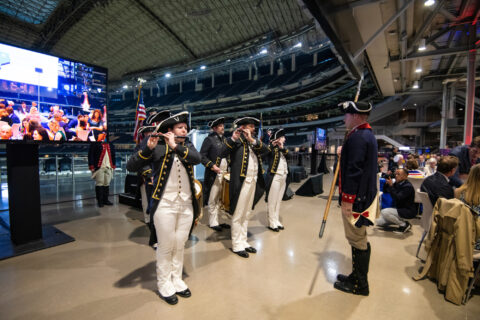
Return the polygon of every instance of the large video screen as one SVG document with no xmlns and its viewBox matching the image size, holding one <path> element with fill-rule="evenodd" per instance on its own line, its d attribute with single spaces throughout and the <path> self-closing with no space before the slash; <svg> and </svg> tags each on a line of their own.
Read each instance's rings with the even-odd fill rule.
<svg viewBox="0 0 480 320">
<path fill-rule="evenodd" d="M 107 137 L 107 69 L 76 61 L 69 60 L 24 49 L 0 43 L 0 142 L 10 140 L 56 141 L 58 142 L 73 141 L 87 142 L 104 141 Z"/>
<path fill-rule="evenodd" d="M 315 133 L 315 148 L 316 150 L 320 150 L 322 151 L 327 149 L 327 131 L 324 129 L 320 128 L 316 128 Z"/>
</svg>

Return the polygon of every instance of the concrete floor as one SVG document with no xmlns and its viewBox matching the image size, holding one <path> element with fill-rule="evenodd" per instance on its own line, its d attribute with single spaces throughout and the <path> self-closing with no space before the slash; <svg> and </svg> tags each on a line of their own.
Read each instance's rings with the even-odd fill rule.
<svg viewBox="0 0 480 320">
<path fill-rule="evenodd" d="M 229 230 L 217 233 L 206 226 L 206 215 L 193 233 L 195 237 L 187 242 L 184 262 L 185 280 L 192 292 L 192 298 L 180 300 L 176 306 L 168 305 L 157 297 L 154 252 L 148 245 L 148 231 L 141 212 L 117 203 L 112 207 L 96 208 L 92 199 L 42 207 L 45 222 L 54 223 L 56 227 L 75 238 L 75 242 L 9 259 L 0 262 L 0 319 L 266 319 L 480 319 L 480 296 L 474 296 L 466 305 L 458 306 L 444 300 L 433 282 L 426 280 L 416 282 L 412 279 L 421 264 L 414 256 L 421 234 L 419 220 L 413 220 L 412 232 L 401 235 L 369 228 L 368 233 L 372 248 L 372 253 L 369 277 L 370 297 L 353 296 L 334 290 L 333 283 L 337 273 L 349 273 L 351 266 L 350 249 L 344 237 L 339 208 L 333 202 L 324 237 L 319 239 L 318 234 L 330 184 L 330 175 L 324 178 L 325 194 L 310 198 L 297 196 L 282 203 L 281 218 L 286 230 L 276 233 L 267 230 L 266 205 L 262 199 L 249 226 L 249 242 L 259 251 L 246 260 L 230 253 L 231 242 Z M 296 189 L 301 184 L 292 184 L 292 190 Z"/>
</svg>

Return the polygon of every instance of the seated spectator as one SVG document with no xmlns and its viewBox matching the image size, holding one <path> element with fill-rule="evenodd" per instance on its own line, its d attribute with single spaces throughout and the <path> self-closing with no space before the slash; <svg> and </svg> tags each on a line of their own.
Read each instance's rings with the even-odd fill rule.
<svg viewBox="0 0 480 320">
<path fill-rule="evenodd" d="M 34 140 L 33 135 L 34 131 L 38 128 L 43 128 L 40 123 L 36 120 L 29 119 L 28 123 L 25 128 L 26 128 L 26 131 L 23 137 L 23 140 Z M 48 134 L 47 135 L 48 137 Z"/>
<path fill-rule="evenodd" d="M 22 115 L 24 116 L 27 115 L 30 111 L 30 106 L 29 108 L 23 100 L 21 104 L 22 105 L 18 108 L 18 112 Z"/>
<path fill-rule="evenodd" d="M 426 166 L 425 157 L 424 155 L 419 155 L 417 160 L 418 162 L 419 169 L 420 168 L 424 168 Z"/>
<path fill-rule="evenodd" d="M 450 178 L 454 175 L 457 169 L 458 165 L 458 159 L 453 156 L 446 156 L 441 158 L 438 164 L 436 173 L 430 176 L 425 179 L 421 186 L 421 191 L 426 192 L 428 195 L 433 206 L 435 205 L 439 197 L 450 199 L 454 197 L 454 193 L 453 188 L 449 183 Z"/>
<path fill-rule="evenodd" d="M 393 207 L 382 209 L 380 217 L 376 220 L 376 224 L 381 227 L 386 227 L 390 225 L 398 225 L 398 228 L 394 231 L 404 233 L 411 229 L 411 224 L 403 219 L 411 219 L 415 217 L 417 212 L 416 206 L 414 202 L 415 196 L 415 191 L 413 186 L 408 180 L 408 171 L 405 169 L 398 169 L 394 172 L 396 180 L 394 184 L 393 181 L 390 177 L 386 179 L 386 182 L 383 189 L 384 194 L 386 193 L 390 194 L 393 200 Z"/>
<path fill-rule="evenodd" d="M 456 187 L 460 187 L 467 178 L 470 168 L 474 165 L 480 162 L 480 136 L 476 136 L 471 142 L 470 146 L 459 146 L 454 148 L 449 154 L 449 155 L 457 157 L 459 161 L 458 171 L 452 178 L 452 185 Z"/>
<path fill-rule="evenodd" d="M 468 205 L 478 215 L 480 215 L 480 164 L 475 164 L 477 165 L 472 166 L 469 173 L 468 177 L 465 183 L 460 187 L 456 189 L 454 193 L 455 197 L 459 199 Z"/>
<path fill-rule="evenodd" d="M 432 157 L 428 159 L 427 164 L 425 167 L 424 172 L 425 176 L 427 177 L 433 175 L 436 171 L 437 166 L 437 162 L 436 157 Z"/>
<path fill-rule="evenodd" d="M 40 127 L 33 131 L 33 136 L 32 134 L 33 140 L 42 141 L 49 141 L 50 139 L 47 130 L 46 130 L 42 127 Z"/>
<path fill-rule="evenodd" d="M 13 133 L 12 132 L 12 128 L 7 124 L 5 124 L 0 127 L 0 139 L 4 140 L 8 140 L 12 137 Z"/>
<path fill-rule="evenodd" d="M 413 159 L 409 159 L 406 164 L 406 168 L 408 171 L 408 175 L 409 177 L 418 178 L 424 178 L 424 174 L 420 171 L 418 169 L 418 164 L 417 160 Z"/>
<path fill-rule="evenodd" d="M 59 123 L 56 121 L 54 120 L 49 122 L 50 134 L 50 140 L 57 141 L 63 141 L 67 140 L 65 132 L 61 129 Z"/>
<path fill-rule="evenodd" d="M 8 115 L 8 113 L 6 109 L 5 108 L 1 108 L 0 111 L 0 121 L 6 122 L 9 126 L 12 126 L 13 122 L 11 118 Z"/>
<path fill-rule="evenodd" d="M 31 120 L 34 120 L 38 122 L 39 123 L 41 123 L 41 116 L 37 108 L 38 107 L 33 106 L 30 108 L 30 112 L 28 116 Z"/>
<path fill-rule="evenodd" d="M 14 112 L 13 107 L 9 106 L 6 108 L 7 114 L 8 112 L 8 117 L 12 120 L 12 124 L 19 123 L 20 123 L 20 120 Z"/>
</svg>

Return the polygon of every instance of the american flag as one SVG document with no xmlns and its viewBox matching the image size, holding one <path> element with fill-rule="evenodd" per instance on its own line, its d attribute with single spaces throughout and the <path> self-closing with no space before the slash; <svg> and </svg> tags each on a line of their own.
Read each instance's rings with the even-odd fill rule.
<svg viewBox="0 0 480 320">
<path fill-rule="evenodd" d="M 139 140 L 138 131 L 141 126 L 142 128 L 143 122 L 146 118 L 146 111 L 145 106 L 143 100 L 143 95 L 142 88 L 140 85 L 139 90 L 139 96 L 137 101 L 136 114 L 135 119 L 134 140 L 137 145 L 140 141 Z"/>
</svg>

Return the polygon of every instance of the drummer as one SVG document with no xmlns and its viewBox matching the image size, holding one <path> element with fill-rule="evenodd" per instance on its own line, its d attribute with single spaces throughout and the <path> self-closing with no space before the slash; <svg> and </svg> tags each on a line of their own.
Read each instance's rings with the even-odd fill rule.
<svg viewBox="0 0 480 320">
<path fill-rule="evenodd" d="M 228 165 L 226 157 L 228 154 L 228 149 L 224 142 L 224 125 L 225 119 L 223 116 L 208 123 L 209 127 L 212 129 L 212 133 L 207 136 L 203 142 L 200 152 L 202 156 L 202 163 L 205 167 L 204 180 L 204 205 L 208 205 L 209 217 L 209 227 L 218 232 L 223 230 L 221 228 L 230 229 L 230 225 L 225 223 L 219 224 L 220 201 L 220 197 L 222 190 L 222 185 L 223 175 L 227 170 Z"/>
<path fill-rule="evenodd" d="M 265 186 L 261 156 L 262 153 L 268 152 L 268 147 L 259 140 L 254 138 L 255 126 L 259 124 L 259 120 L 252 117 L 245 117 L 233 121 L 237 127 L 231 138 L 226 139 L 225 143 L 229 151 L 231 163 L 231 177 L 229 193 L 230 205 L 230 213 L 233 213 L 232 222 L 232 251 L 241 257 L 248 258 L 250 253 L 256 253 L 256 249 L 247 242 L 247 233 L 248 223 L 254 206 L 260 199 L 264 192 Z"/>
<path fill-rule="evenodd" d="M 177 295 L 186 298 L 191 297 L 191 292 L 182 278 L 184 247 L 195 218 L 201 211 L 195 198 L 193 166 L 201 162 L 201 156 L 192 143 L 185 141 L 188 130 L 188 112 L 182 112 L 171 116 L 157 124 L 158 132 L 153 132 L 141 150 L 134 154 L 127 162 L 127 171 L 137 171 L 148 164 L 153 163 L 154 181 L 154 190 L 152 196 L 151 211 L 158 239 L 158 246 L 156 253 L 157 284 L 160 297 L 172 306 L 178 302 Z"/>
</svg>

